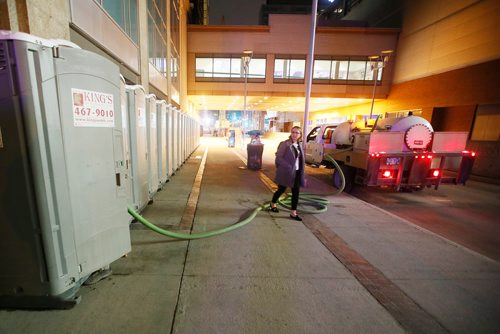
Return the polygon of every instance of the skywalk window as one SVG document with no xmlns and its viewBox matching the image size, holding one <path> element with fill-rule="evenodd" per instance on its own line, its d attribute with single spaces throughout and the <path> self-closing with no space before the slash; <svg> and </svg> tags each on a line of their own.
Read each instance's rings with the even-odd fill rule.
<svg viewBox="0 0 500 334">
<path fill-rule="evenodd" d="M 304 81 L 306 56 L 286 55 L 278 55 L 275 57 L 274 70 L 274 83 L 303 83 Z"/>
<path fill-rule="evenodd" d="M 245 78 L 245 72 L 242 60 L 240 55 L 235 55 L 217 56 L 209 54 L 207 55 L 197 55 L 195 63 L 196 69 L 195 78 L 196 76 L 196 81 L 217 81 L 221 82 L 228 81 L 243 82 Z M 265 56 L 254 55 L 249 64 L 248 75 L 248 82 L 265 82 L 266 62 Z"/>
<path fill-rule="evenodd" d="M 373 71 L 371 70 L 370 63 L 367 59 L 367 57 L 348 57 L 322 56 L 315 56 L 313 71 L 313 83 L 338 84 L 371 85 L 373 84 Z M 383 69 L 379 69 L 377 81 L 381 81 Z"/>
</svg>

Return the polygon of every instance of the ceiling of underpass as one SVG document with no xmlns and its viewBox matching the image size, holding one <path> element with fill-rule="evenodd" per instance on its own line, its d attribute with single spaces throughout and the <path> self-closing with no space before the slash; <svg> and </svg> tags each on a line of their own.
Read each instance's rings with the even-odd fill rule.
<svg viewBox="0 0 500 334">
<path fill-rule="evenodd" d="M 247 96 L 247 110 L 275 112 L 303 112 L 305 109 L 305 97 L 271 96 Z M 195 95 L 191 95 L 189 99 L 198 111 L 209 110 L 244 110 L 244 96 Z M 321 111 L 325 111 L 345 106 L 368 103 L 372 99 L 350 98 L 319 98 L 315 97 L 309 100 L 309 112 Z"/>
</svg>

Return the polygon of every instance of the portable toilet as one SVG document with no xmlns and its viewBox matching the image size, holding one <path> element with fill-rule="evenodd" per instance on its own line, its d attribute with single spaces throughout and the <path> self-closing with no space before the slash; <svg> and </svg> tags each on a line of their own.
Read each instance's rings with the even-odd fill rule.
<svg viewBox="0 0 500 334">
<path fill-rule="evenodd" d="M 165 100 L 157 101 L 157 122 L 158 132 L 157 130 L 158 165 L 159 187 L 161 188 L 167 182 L 168 174 L 167 146 L 167 104 Z"/>
<path fill-rule="evenodd" d="M 149 203 L 148 171 L 148 158 L 147 141 L 146 118 L 146 108 L 145 92 L 143 87 L 139 85 L 126 85 L 129 128 L 129 142 L 131 162 L 131 173 L 133 201 L 133 206 L 135 210 L 140 211 Z"/>
<path fill-rule="evenodd" d="M 167 157 L 167 176 L 169 180 L 173 173 L 173 169 L 172 164 L 173 166 L 172 158 L 172 137 L 173 139 L 172 132 L 172 105 L 168 104 L 167 103 L 166 117 L 167 131 L 165 143 L 165 150 Z"/>
<path fill-rule="evenodd" d="M 180 165 L 179 160 L 180 162 L 179 155 L 179 140 L 180 136 L 179 127 L 179 115 L 178 110 L 174 107 L 172 110 L 172 148 L 173 166 L 173 170 L 174 174 L 177 169 L 178 169 Z"/>
<path fill-rule="evenodd" d="M 146 95 L 146 122 L 147 136 L 148 158 L 148 179 L 149 201 L 151 204 L 154 196 L 158 190 L 159 186 L 158 167 L 158 137 L 157 116 L 156 97 L 153 93 Z"/>
<path fill-rule="evenodd" d="M 123 177 L 124 182 L 123 186 L 126 187 L 127 201 L 127 205 L 132 207 L 134 206 L 133 197 L 133 192 L 131 180 L 132 171 L 131 170 L 131 161 L 130 146 L 129 142 L 130 138 L 128 108 L 128 101 L 126 89 L 126 85 L 124 77 L 120 74 L 120 93 L 121 101 L 122 133 L 123 133 L 122 138 L 123 148 L 124 154 L 125 170 L 125 174 Z M 130 223 L 133 219 L 130 215 L 129 219 Z"/>
<path fill-rule="evenodd" d="M 125 172 L 124 163 L 120 101 L 120 75 L 118 66 L 100 55 L 81 49 L 69 42 L 45 40 L 28 34 L 0 31 L 0 52 L 4 66 L 0 66 L 0 161 L 0 253 L 0 307 L 29 308 L 69 308 L 79 301 L 78 292 L 81 285 L 91 274 L 130 252 L 131 246 L 123 176 Z"/>
</svg>

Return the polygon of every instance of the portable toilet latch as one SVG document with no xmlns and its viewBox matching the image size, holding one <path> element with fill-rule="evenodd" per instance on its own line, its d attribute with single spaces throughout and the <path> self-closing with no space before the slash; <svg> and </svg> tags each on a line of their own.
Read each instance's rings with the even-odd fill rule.
<svg viewBox="0 0 500 334">
<path fill-rule="evenodd" d="M 59 47 L 56 46 L 52 48 L 53 57 L 55 58 L 59 58 Z"/>
</svg>

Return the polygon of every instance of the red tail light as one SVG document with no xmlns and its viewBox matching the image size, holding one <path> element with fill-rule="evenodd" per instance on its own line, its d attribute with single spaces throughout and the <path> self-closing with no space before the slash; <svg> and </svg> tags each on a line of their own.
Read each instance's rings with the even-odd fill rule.
<svg viewBox="0 0 500 334">
<path fill-rule="evenodd" d="M 465 150 L 461 152 L 464 154 L 469 155 L 473 157 L 477 156 L 476 155 L 476 152 Z"/>
<path fill-rule="evenodd" d="M 437 176 L 438 178 L 441 172 L 439 169 L 431 169 L 429 172 L 429 176 L 432 177 L 436 178 Z"/>
<path fill-rule="evenodd" d="M 382 176 L 385 178 L 392 178 L 392 172 L 389 170 L 385 170 L 384 172 L 383 170 Z"/>
</svg>

